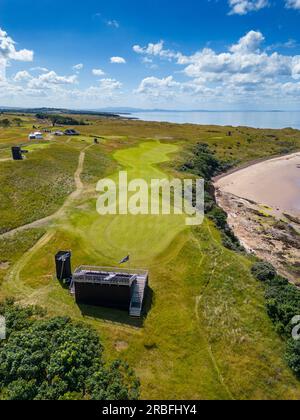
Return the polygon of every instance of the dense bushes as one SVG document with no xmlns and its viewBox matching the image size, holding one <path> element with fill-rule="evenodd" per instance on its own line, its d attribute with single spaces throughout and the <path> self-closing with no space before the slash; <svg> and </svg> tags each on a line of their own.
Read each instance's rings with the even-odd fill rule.
<svg viewBox="0 0 300 420">
<path fill-rule="evenodd" d="M 7 329 L 7 339 L 0 343 L 0 395 L 1 399 L 18 400 L 48 400 L 71 399 L 120 400 L 138 399 L 139 384 L 132 370 L 123 361 L 117 361 L 109 365 L 105 364 L 103 357 L 103 348 L 96 333 L 85 325 L 73 323 L 69 318 L 60 318 L 46 319 L 41 309 L 31 307 L 27 308 L 22 308 L 10 302 L 6 302 L 0 306 L 0 314 L 5 316 Z"/>
<path fill-rule="evenodd" d="M 298 378 L 300 379 L 300 340 L 298 340 L 290 339 L 288 342 L 286 352 L 286 357 L 285 357 L 288 364 Z"/>
<path fill-rule="evenodd" d="M 208 144 L 202 143 L 197 143 L 193 151 L 193 155 L 181 168 L 182 171 L 186 171 L 197 175 L 203 178 L 207 181 L 209 181 L 215 176 L 220 173 L 224 172 L 232 166 L 232 164 L 228 162 L 223 162 L 219 161 L 211 151 Z"/>
<path fill-rule="evenodd" d="M 11 126 L 11 122 L 7 119 L 4 119 L 0 120 L 0 126 L 4 128 L 7 128 Z"/>
<path fill-rule="evenodd" d="M 204 143 L 198 143 L 193 150 L 193 155 L 181 168 L 182 171 L 187 171 L 205 179 L 205 212 L 207 215 L 216 225 L 222 231 L 222 242 L 225 247 L 231 250 L 238 251 L 242 251 L 244 250 L 239 241 L 230 228 L 227 222 L 227 215 L 216 203 L 213 191 L 213 187 L 211 181 L 213 177 L 227 170 L 232 167 L 232 163 L 219 161 L 211 151 L 208 145 Z"/>
<path fill-rule="evenodd" d="M 257 279 L 264 282 L 266 289 L 265 295 L 266 299 L 266 306 L 268 314 L 275 326 L 276 331 L 281 335 L 284 340 L 287 340 L 286 358 L 287 362 L 296 375 L 300 377 L 300 340 L 297 341 L 292 338 L 292 331 L 295 326 L 292 322 L 293 318 L 300 315 L 300 292 L 298 288 L 288 282 L 288 280 L 278 275 L 274 267 L 268 263 L 264 262 L 260 262 L 253 265 L 252 272 Z"/>
<path fill-rule="evenodd" d="M 265 281 L 274 279 L 276 275 L 276 271 L 272 265 L 266 262 L 257 262 L 252 268 L 252 273 L 258 280 Z"/>
</svg>

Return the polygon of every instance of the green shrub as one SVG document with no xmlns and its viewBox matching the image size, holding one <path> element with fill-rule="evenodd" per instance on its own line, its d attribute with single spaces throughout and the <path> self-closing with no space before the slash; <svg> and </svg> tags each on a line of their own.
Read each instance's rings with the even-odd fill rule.
<svg viewBox="0 0 300 420">
<path fill-rule="evenodd" d="M 22 308 L 11 302 L 6 302 L 0 306 L 0 314 L 5 316 L 7 324 L 7 339 L 0 343 L 0 392 L 2 399 L 15 400 L 54 400 L 78 398 L 82 399 L 125 400 L 137 399 L 139 394 L 139 383 L 133 372 L 125 362 L 119 361 L 106 365 L 103 355 L 103 347 L 96 332 L 84 324 L 78 324 L 65 317 L 48 319 L 44 317 L 42 312 L 35 307 Z"/>
<path fill-rule="evenodd" d="M 214 206 L 214 207 L 209 213 L 209 218 L 214 221 L 218 228 L 223 229 L 227 226 L 227 215 L 220 207 L 216 206 Z"/>
<path fill-rule="evenodd" d="M 267 311 L 275 326 L 278 333 L 287 337 L 291 335 L 292 326 L 291 321 L 296 315 L 300 315 L 300 292 L 293 284 L 289 284 L 287 280 L 277 276 L 272 281 L 267 283 L 266 295 L 265 293 Z"/>
<path fill-rule="evenodd" d="M 252 273 L 254 277 L 261 281 L 266 281 L 274 279 L 277 273 L 275 269 L 270 263 L 264 262 L 257 262 L 252 268 Z"/>
<path fill-rule="evenodd" d="M 300 378 L 300 340 L 298 340 L 290 339 L 288 342 L 285 357 L 287 362 L 289 366 L 298 378 Z"/>
<path fill-rule="evenodd" d="M 287 279 L 276 274 L 275 268 L 270 264 L 266 262 L 258 262 L 252 268 L 252 272 L 257 279 L 265 282 L 266 288 L 265 296 L 266 300 L 266 306 L 267 312 L 275 327 L 276 332 L 282 336 L 287 342 L 285 358 L 289 366 L 300 379 L 300 340 L 296 340 L 292 339 L 292 330 L 294 326 L 292 323 L 293 317 L 300 315 L 300 290 L 294 285 L 289 283 Z"/>
</svg>

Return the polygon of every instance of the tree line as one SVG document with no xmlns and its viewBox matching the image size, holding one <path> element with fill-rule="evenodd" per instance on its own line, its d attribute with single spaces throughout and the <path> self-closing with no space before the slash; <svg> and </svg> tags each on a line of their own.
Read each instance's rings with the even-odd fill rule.
<svg viewBox="0 0 300 420">
<path fill-rule="evenodd" d="M 50 120 L 53 126 L 60 125 L 64 125 L 79 126 L 87 125 L 83 119 L 78 120 L 69 116 L 51 114 L 39 113 L 35 115 L 37 119 L 42 120 Z"/>
</svg>

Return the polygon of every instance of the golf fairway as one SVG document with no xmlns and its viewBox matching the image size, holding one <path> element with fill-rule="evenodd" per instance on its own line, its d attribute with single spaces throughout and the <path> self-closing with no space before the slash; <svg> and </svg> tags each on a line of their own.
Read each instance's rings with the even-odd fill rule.
<svg viewBox="0 0 300 420">
<path fill-rule="evenodd" d="M 95 203 L 94 211 L 74 213 L 70 218 L 69 231 L 76 231 L 80 236 L 86 248 L 95 253 L 99 253 L 108 263 L 115 264 L 127 254 L 131 255 L 131 264 L 135 266 L 142 265 L 146 267 L 151 262 L 151 258 L 162 253 L 179 233 L 187 228 L 184 215 L 111 215 L 102 216 L 97 213 Z M 129 182 L 134 179 L 143 179 L 150 185 L 152 179 L 164 179 L 169 177 L 155 166 L 169 160 L 168 154 L 176 152 L 179 147 L 157 142 L 146 142 L 137 147 L 118 151 L 113 155 L 123 171 L 127 171 Z M 119 172 L 108 177 L 118 183 Z"/>
</svg>

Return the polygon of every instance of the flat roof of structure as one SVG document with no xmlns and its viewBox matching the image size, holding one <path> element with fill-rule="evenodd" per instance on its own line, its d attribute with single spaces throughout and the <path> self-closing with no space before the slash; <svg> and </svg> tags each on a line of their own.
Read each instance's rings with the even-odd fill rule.
<svg viewBox="0 0 300 420">
<path fill-rule="evenodd" d="M 95 283 L 103 285 L 111 285 L 126 286 L 131 287 L 132 283 L 138 278 L 142 278 L 146 279 L 148 276 L 148 272 L 145 270 L 127 270 L 116 268 L 99 267 L 85 266 L 81 266 L 76 269 L 73 275 L 73 281 L 79 283 Z"/>
</svg>

